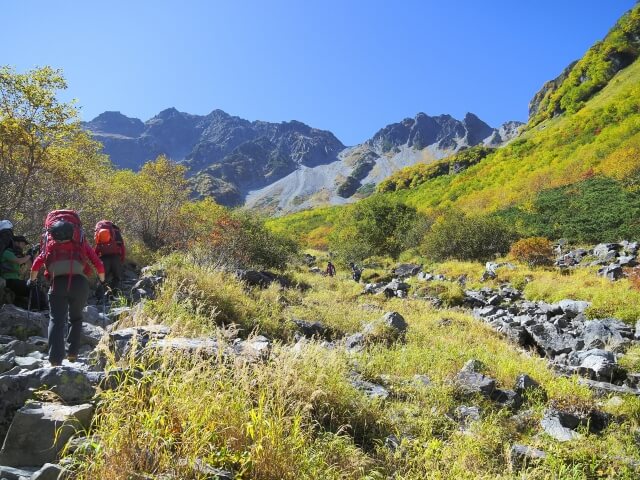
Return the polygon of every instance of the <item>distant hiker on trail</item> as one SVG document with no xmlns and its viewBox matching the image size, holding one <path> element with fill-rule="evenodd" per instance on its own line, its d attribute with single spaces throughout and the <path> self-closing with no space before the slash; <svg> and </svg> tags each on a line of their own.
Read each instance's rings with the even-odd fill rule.
<svg viewBox="0 0 640 480">
<path fill-rule="evenodd" d="M 355 263 L 351 262 L 349 263 L 352 273 L 352 279 L 357 282 L 359 282 L 361 278 L 362 273 L 362 269 L 358 267 Z"/>
<path fill-rule="evenodd" d="M 335 266 L 333 265 L 331 261 L 329 261 L 327 265 L 325 273 L 329 276 L 331 277 L 335 276 L 336 272 Z"/>
<path fill-rule="evenodd" d="M 89 282 L 87 276 L 91 274 L 91 265 L 97 271 L 100 282 L 104 283 L 105 277 L 103 264 L 94 251 L 86 241 L 78 214 L 70 209 L 50 212 L 45 221 L 45 230 L 41 242 L 41 252 L 32 265 L 30 278 L 28 284 L 29 288 L 37 288 L 37 278 L 41 268 L 45 266 L 45 276 L 51 283 L 49 291 L 50 319 L 48 331 L 49 353 L 49 360 L 52 366 L 60 366 L 65 357 L 65 344 L 64 333 L 66 321 L 71 322 L 67 340 L 70 344 L 67 356 L 68 361 L 76 361 L 82 336 L 82 328 L 83 310 L 86 305 L 89 294 Z"/>
<path fill-rule="evenodd" d="M 125 258 L 126 252 L 124 242 L 119 227 L 109 220 L 102 220 L 95 225 L 95 252 L 100 258 L 105 268 L 105 273 L 107 284 L 112 291 L 116 291 L 119 288 L 122 277 L 122 268 Z"/>
</svg>

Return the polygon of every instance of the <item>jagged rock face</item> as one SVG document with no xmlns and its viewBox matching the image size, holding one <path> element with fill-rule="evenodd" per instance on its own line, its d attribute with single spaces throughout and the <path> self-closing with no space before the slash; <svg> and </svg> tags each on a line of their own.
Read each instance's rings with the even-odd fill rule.
<svg viewBox="0 0 640 480">
<path fill-rule="evenodd" d="M 523 123 L 509 121 L 496 130 L 469 112 L 461 122 L 447 114 L 433 117 L 419 112 L 415 117 L 391 124 L 380 130 L 370 139 L 359 145 L 345 149 L 339 156 L 341 161 L 306 169 L 297 169 L 282 179 L 258 190 L 250 191 L 244 203 L 249 207 L 263 209 L 277 214 L 286 213 L 322 205 L 344 204 L 365 196 L 373 187 L 396 171 L 419 162 L 431 162 L 455 153 L 462 149 L 481 144 L 493 147 L 503 145 L 517 136 Z"/>
<path fill-rule="evenodd" d="M 251 122 L 228 114 L 220 110 L 215 110 L 206 116 L 191 115 L 169 108 L 146 122 L 127 117 L 118 112 L 105 112 L 82 126 L 93 133 L 95 138 L 103 143 L 105 151 L 116 165 L 123 168 L 138 168 L 145 162 L 163 153 L 174 160 L 184 162 L 194 176 L 195 189 L 200 194 L 213 196 L 221 203 L 228 205 L 241 204 L 248 188 L 259 188 L 281 178 L 301 166 L 311 167 L 335 161 L 339 152 L 346 148 L 331 132 L 314 129 L 298 121 L 284 122 L 279 124 L 259 121 Z"/>
<path fill-rule="evenodd" d="M 431 116 L 421 113 L 381 129 L 369 140 L 355 147 L 347 148 L 330 132 L 316 129 L 297 121 L 274 123 L 259 121 L 250 122 L 217 109 L 205 116 L 192 115 L 169 108 L 145 122 L 114 112 L 105 112 L 82 126 L 104 145 L 104 150 L 118 167 L 138 169 L 145 162 L 163 154 L 188 166 L 195 191 L 201 195 L 210 195 L 224 205 L 246 205 L 281 212 L 294 211 L 320 204 L 336 204 L 354 200 L 363 186 L 371 188 L 396 170 L 418 162 L 438 159 L 464 148 L 480 144 L 496 146 L 506 143 L 518 134 L 520 122 L 508 122 L 496 130 L 469 112 L 462 121 L 447 115 Z"/>
<path fill-rule="evenodd" d="M 566 80 L 574 66 L 579 62 L 576 60 L 566 67 L 560 75 L 554 79 L 546 82 L 538 92 L 533 97 L 529 104 L 529 116 L 530 118 L 537 114 L 543 100 L 557 90 L 562 83 Z"/>
</svg>

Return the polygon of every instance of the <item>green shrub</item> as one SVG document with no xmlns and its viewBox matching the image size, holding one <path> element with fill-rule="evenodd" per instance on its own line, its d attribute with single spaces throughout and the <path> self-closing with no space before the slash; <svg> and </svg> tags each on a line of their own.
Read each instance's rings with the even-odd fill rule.
<svg viewBox="0 0 640 480">
<path fill-rule="evenodd" d="M 340 258 L 346 261 L 359 261 L 375 255 L 396 257 L 404 250 L 413 246 L 410 241 L 415 241 L 415 236 L 410 233 L 419 225 L 420 218 L 415 209 L 407 206 L 399 200 L 388 198 L 381 195 L 374 195 L 342 210 L 338 218 L 333 232 L 329 237 L 329 246 Z"/>
<path fill-rule="evenodd" d="M 521 232 L 531 235 L 553 238 L 565 238 L 571 241 L 592 243 L 622 240 L 626 238 L 636 238 L 640 233 L 640 193 L 625 188 L 622 183 L 607 177 L 597 176 L 572 185 L 542 191 L 535 198 L 531 206 L 526 209 L 514 208 L 500 212 L 500 216 L 511 223 L 518 225 Z"/>
<path fill-rule="evenodd" d="M 425 255 L 434 260 L 456 259 L 461 260 L 485 260 L 493 258 L 497 254 L 504 254 L 508 252 L 510 244 L 515 240 L 515 233 L 500 219 L 488 216 L 468 216 L 461 212 L 456 211 L 436 220 L 429 233 L 425 237 L 422 247 Z"/>
</svg>

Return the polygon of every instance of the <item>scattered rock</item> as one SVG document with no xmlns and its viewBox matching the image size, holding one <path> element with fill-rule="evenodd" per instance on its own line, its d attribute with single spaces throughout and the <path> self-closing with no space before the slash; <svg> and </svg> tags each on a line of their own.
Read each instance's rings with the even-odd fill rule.
<svg viewBox="0 0 640 480">
<path fill-rule="evenodd" d="M 198 338 L 193 338 L 174 337 L 148 341 L 149 342 L 144 350 L 150 351 L 153 350 L 169 352 L 177 354 L 182 357 L 193 356 L 197 355 L 202 357 L 209 358 L 217 355 L 219 349 L 218 342 L 214 339 L 206 337 Z"/>
<path fill-rule="evenodd" d="M 421 272 L 422 266 L 415 264 L 410 264 L 406 263 L 397 265 L 394 271 L 395 276 L 401 279 L 412 277 L 417 275 Z"/>
<path fill-rule="evenodd" d="M 403 317 L 398 312 L 387 312 L 380 318 L 365 325 L 363 332 L 366 341 L 373 343 L 380 341 L 385 341 L 389 343 L 404 339 L 405 334 L 408 326 Z"/>
<path fill-rule="evenodd" d="M 110 333 L 108 337 L 109 347 L 110 351 L 114 354 L 116 362 L 117 361 L 129 355 L 135 344 L 136 353 L 141 352 L 150 340 L 157 340 L 165 338 L 171 331 L 168 327 L 160 325 L 148 325 L 145 326 L 121 329 Z"/>
<path fill-rule="evenodd" d="M 29 480 L 59 480 L 63 478 L 68 471 L 58 464 L 46 463 L 36 473 L 35 471 Z"/>
<path fill-rule="evenodd" d="M 623 277 L 624 274 L 621 266 L 616 264 L 610 264 L 610 265 L 603 267 L 598 270 L 598 275 L 609 279 L 613 281 L 617 280 Z"/>
<path fill-rule="evenodd" d="M 457 374 L 455 383 L 463 394 L 474 394 L 479 393 L 489 398 L 496 388 L 496 381 L 492 378 L 476 372 L 463 369 Z"/>
<path fill-rule="evenodd" d="M 254 362 L 260 361 L 268 359 L 271 351 L 271 341 L 262 335 L 258 335 L 247 340 L 236 340 L 232 346 L 232 348 L 236 355 L 240 357 L 245 361 Z"/>
<path fill-rule="evenodd" d="M 347 336 L 344 341 L 345 342 L 345 346 L 347 350 L 355 352 L 360 351 L 365 347 L 365 335 L 359 332 L 354 334 Z"/>
<path fill-rule="evenodd" d="M 510 459 L 513 470 L 519 470 L 546 458 L 546 454 L 544 451 L 527 446 L 518 444 L 514 444 L 510 451 Z"/>
<path fill-rule="evenodd" d="M 267 271 L 246 270 L 238 269 L 235 273 L 238 278 L 250 286 L 255 286 L 263 288 L 266 288 L 276 281 L 282 288 L 288 288 L 292 286 L 290 281 L 286 277 Z"/>
<path fill-rule="evenodd" d="M 93 413 L 93 405 L 85 404 L 74 406 L 67 406 L 50 403 L 32 402 L 21 408 L 15 416 L 5 439 L 0 455 L 0 464 L 12 466 L 34 466 L 39 467 L 46 463 L 52 463 L 56 461 L 60 452 L 68 440 L 78 431 L 89 427 Z"/>
<path fill-rule="evenodd" d="M 48 320 L 48 315 L 38 312 L 29 312 L 9 303 L 0 307 L 0 335 L 9 335 L 21 339 L 25 339 L 32 335 L 43 336 L 47 336 Z"/>
<path fill-rule="evenodd" d="M 521 395 L 536 390 L 540 390 L 541 388 L 540 384 L 527 374 L 519 374 L 516 378 L 514 390 Z"/>
<path fill-rule="evenodd" d="M 358 390 L 362 391 L 367 397 L 374 399 L 379 399 L 386 400 L 389 396 L 389 391 L 382 386 L 356 377 L 357 378 L 352 379 L 351 382 L 352 386 Z"/>
<path fill-rule="evenodd" d="M 326 327 L 320 322 L 311 322 L 303 320 L 295 319 L 293 321 L 299 329 L 302 335 L 307 338 L 323 338 L 327 339 L 331 337 L 330 330 Z"/>
<path fill-rule="evenodd" d="M 548 357 L 552 358 L 559 354 L 571 352 L 576 346 L 576 342 L 575 338 L 567 334 L 562 334 L 558 332 L 558 328 L 550 322 L 544 322 L 526 327 L 534 342 L 544 353 Z"/>
<path fill-rule="evenodd" d="M 0 479 L 5 480 L 20 480 L 31 479 L 32 474 L 35 472 L 35 469 L 21 468 L 16 468 L 8 466 L 0 466 Z"/>
<path fill-rule="evenodd" d="M 553 409 L 547 409 L 544 413 L 543 419 L 541 421 L 541 426 L 546 433 L 555 439 L 562 442 L 573 440 L 581 437 L 578 433 L 574 431 L 580 424 L 580 419 L 575 415 Z"/>
</svg>

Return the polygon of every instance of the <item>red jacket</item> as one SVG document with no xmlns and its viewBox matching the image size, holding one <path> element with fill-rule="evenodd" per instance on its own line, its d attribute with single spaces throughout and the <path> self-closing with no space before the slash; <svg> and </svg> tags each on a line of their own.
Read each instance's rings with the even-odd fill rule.
<svg viewBox="0 0 640 480">
<path fill-rule="evenodd" d="M 83 245 L 84 253 L 86 259 L 83 271 L 85 275 L 90 276 L 92 272 L 91 264 L 94 267 L 98 274 L 105 274 L 105 269 L 103 263 L 86 241 Z M 41 252 L 34 261 L 31 267 L 31 272 L 37 272 L 44 266 L 46 267 L 44 263 L 45 261 L 44 252 Z M 45 277 L 49 278 L 49 274 L 45 270 Z"/>
</svg>

